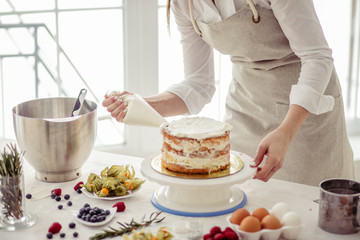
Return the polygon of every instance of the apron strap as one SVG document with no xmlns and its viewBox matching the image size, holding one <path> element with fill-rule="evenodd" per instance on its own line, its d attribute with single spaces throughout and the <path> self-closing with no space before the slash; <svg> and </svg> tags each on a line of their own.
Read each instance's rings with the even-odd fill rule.
<svg viewBox="0 0 360 240">
<path fill-rule="evenodd" d="M 190 16 L 193 26 L 197 34 L 201 37 L 202 37 L 202 35 L 201 31 L 198 26 L 194 18 L 193 11 L 193 0 L 188 0 L 188 4 Z M 247 0 L 248 4 L 250 8 L 253 13 L 253 15 L 252 19 L 254 23 L 256 23 L 260 22 L 260 17 L 258 13 L 252 0 Z"/>
</svg>

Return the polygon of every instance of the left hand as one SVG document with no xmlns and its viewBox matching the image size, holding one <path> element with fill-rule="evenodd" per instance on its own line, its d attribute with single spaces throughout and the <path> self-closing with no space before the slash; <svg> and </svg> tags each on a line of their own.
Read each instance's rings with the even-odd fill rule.
<svg viewBox="0 0 360 240">
<path fill-rule="evenodd" d="M 259 167 L 258 168 L 257 172 L 253 179 L 258 179 L 267 182 L 283 165 L 286 154 L 291 141 L 291 134 L 283 128 L 278 128 L 266 135 L 260 143 L 255 157 L 252 164 L 251 163 L 252 167 Z M 259 166 L 264 159 L 265 155 L 267 156 L 266 161 L 262 168 L 257 166 Z"/>
</svg>

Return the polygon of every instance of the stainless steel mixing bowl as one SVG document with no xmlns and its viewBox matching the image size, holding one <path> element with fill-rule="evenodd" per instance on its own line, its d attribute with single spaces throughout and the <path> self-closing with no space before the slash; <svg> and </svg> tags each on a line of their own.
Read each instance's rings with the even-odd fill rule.
<svg viewBox="0 0 360 240">
<path fill-rule="evenodd" d="M 60 97 L 58 98 L 51 98 L 37 99 L 21 103 L 13 108 L 13 121 L 16 139 L 20 149 L 25 152 L 24 157 L 35 170 L 35 177 L 41 181 L 52 182 L 58 182 L 69 181 L 78 178 L 81 174 L 81 167 L 89 156 L 95 143 L 97 128 L 97 104 L 89 100 L 85 100 L 78 116 L 70 117 L 77 99 L 73 98 Z"/>
</svg>

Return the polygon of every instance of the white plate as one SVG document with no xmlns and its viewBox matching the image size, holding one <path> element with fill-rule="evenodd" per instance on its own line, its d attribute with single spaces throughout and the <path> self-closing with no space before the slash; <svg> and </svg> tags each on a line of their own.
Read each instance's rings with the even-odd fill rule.
<svg viewBox="0 0 360 240">
<path fill-rule="evenodd" d="M 135 190 L 130 192 L 129 194 L 121 196 L 107 197 L 100 197 L 95 194 L 96 193 L 89 192 L 84 188 L 81 189 L 84 194 L 89 197 L 92 198 L 104 200 L 115 200 L 122 199 L 126 198 L 131 197 L 137 193 L 141 188 L 141 187 Z"/>
<path fill-rule="evenodd" d="M 76 216 L 79 214 L 79 209 L 78 211 L 74 211 L 72 212 L 76 219 L 83 224 L 89 226 L 101 226 L 106 224 L 112 220 L 112 219 L 115 215 L 117 208 L 115 207 L 111 209 L 103 209 L 105 210 L 109 210 L 110 212 L 110 214 L 106 216 L 106 219 L 104 221 L 100 222 L 88 222 L 81 219 Z"/>
</svg>

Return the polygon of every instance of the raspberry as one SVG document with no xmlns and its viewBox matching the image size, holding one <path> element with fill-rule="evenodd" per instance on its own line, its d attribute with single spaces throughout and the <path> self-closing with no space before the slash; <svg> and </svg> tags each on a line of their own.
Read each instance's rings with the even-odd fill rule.
<svg viewBox="0 0 360 240">
<path fill-rule="evenodd" d="M 55 234 L 59 232 L 60 232 L 60 231 L 62 227 L 60 223 L 56 222 L 54 222 L 50 227 L 48 231 L 49 232 L 53 234 Z"/>
<path fill-rule="evenodd" d="M 74 186 L 74 190 L 77 191 L 77 190 L 83 188 L 79 185 L 83 184 L 81 185 L 85 184 L 81 181 L 79 182 Z"/>
<path fill-rule="evenodd" d="M 225 231 L 224 232 L 224 237 L 229 240 L 238 240 L 238 237 L 235 232 Z"/>
<path fill-rule="evenodd" d="M 51 190 L 51 194 L 55 194 L 57 196 L 61 196 L 62 190 L 59 188 Z"/>
<path fill-rule="evenodd" d="M 210 235 L 213 237 L 216 235 L 214 234 L 221 233 L 221 228 L 217 226 L 213 226 L 215 227 L 211 228 L 210 233 Z"/>
<path fill-rule="evenodd" d="M 125 204 L 123 203 L 125 202 L 118 202 L 116 203 L 112 206 L 117 208 L 117 212 L 123 212 L 126 208 Z"/>
<path fill-rule="evenodd" d="M 224 240 L 225 239 L 224 234 L 220 232 L 221 233 L 216 233 L 213 238 L 215 240 Z"/>
<path fill-rule="evenodd" d="M 211 238 L 211 234 L 209 232 L 207 235 L 206 233 L 203 237 L 203 240 L 207 240 Z"/>
</svg>

